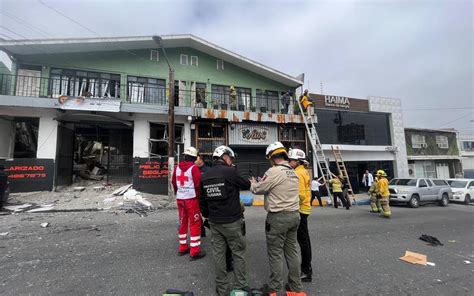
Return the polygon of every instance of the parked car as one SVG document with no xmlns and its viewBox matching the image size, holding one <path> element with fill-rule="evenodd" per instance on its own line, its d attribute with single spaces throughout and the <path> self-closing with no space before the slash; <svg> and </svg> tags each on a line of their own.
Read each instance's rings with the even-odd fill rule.
<svg viewBox="0 0 474 296">
<path fill-rule="evenodd" d="M 449 200 L 454 201 L 465 202 L 463 203 L 468 204 L 472 201 L 472 197 L 474 196 L 474 179 L 448 179 L 447 181 L 451 187 L 453 193 L 453 197 Z"/>
<path fill-rule="evenodd" d="M 445 180 L 438 179 L 416 178 L 400 179 L 396 178 L 391 180 L 389 185 L 390 197 L 390 203 L 405 203 L 413 208 L 417 208 L 421 203 L 436 202 L 441 206 L 447 206 L 453 194 L 451 188 Z"/>
</svg>

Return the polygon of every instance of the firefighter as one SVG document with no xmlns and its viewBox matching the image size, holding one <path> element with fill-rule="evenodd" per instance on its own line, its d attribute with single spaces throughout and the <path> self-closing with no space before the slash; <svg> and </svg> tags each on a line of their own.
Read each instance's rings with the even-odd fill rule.
<svg viewBox="0 0 474 296">
<path fill-rule="evenodd" d="M 342 187 L 343 185 L 339 177 L 332 173 L 333 179 L 328 181 L 329 184 L 331 184 L 333 193 L 334 201 L 334 207 L 338 209 L 338 198 L 340 199 L 343 206 L 349 211 L 350 207 L 347 201 L 344 197 Z"/>
<path fill-rule="evenodd" d="M 253 176 L 251 179 L 251 191 L 255 194 L 264 194 L 264 208 L 268 212 L 265 224 L 265 230 L 267 247 L 267 251 L 271 273 L 270 276 L 270 283 L 263 286 L 261 290 L 266 294 L 275 295 L 283 289 L 283 265 L 285 261 L 288 269 L 288 285 L 285 287 L 287 291 L 300 292 L 303 290 L 301 279 L 301 272 L 298 252 L 297 247 L 297 232 L 300 218 L 299 216 L 298 177 L 295 172 L 288 163 L 288 155 L 284 146 L 280 142 L 276 142 L 269 145 L 266 150 L 266 158 L 270 160 L 273 166 L 264 175 L 258 183 Z"/>
<path fill-rule="evenodd" d="M 231 110 L 237 110 L 237 92 L 234 86 L 230 86 L 229 95 L 230 107 L 231 105 Z"/>
<path fill-rule="evenodd" d="M 172 183 L 176 196 L 179 218 L 179 225 L 178 234 L 179 242 L 178 255 L 182 256 L 190 253 L 191 261 L 197 260 L 204 257 L 206 254 L 201 248 L 201 225 L 202 221 L 199 203 L 200 182 L 201 174 L 199 168 L 194 164 L 198 155 L 197 149 L 193 147 L 189 147 L 184 150 L 184 161 L 180 162 L 178 166 L 174 169 L 172 177 Z M 189 225 L 190 240 L 189 247 L 187 240 L 188 227 Z"/>
<path fill-rule="evenodd" d="M 380 196 L 380 201 L 383 214 L 380 216 L 386 218 L 390 218 L 391 216 L 391 212 L 389 204 L 390 193 L 389 192 L 389 183 L 387 177 L 387 175 L 384 170 L 378 170 L 376 176 L 378 177 L 377 188 L 378 193 Z"/>
<path fill-rule="evenodd" d="M 371 213 L 378 213 L 382 212 L 380 201 L 380 197 L 378 193 L 377 188 L 378 177 L 375 177 L 370 187 L 368 192 L 370 197 Z"/>
<path fill-rule="evenodd" d="M 215 264 L 216 284 L 216 291 L 217 295 L 229 295 L 231 288 L 227 278 L 228 263 L 226 263 L 226 249 L 230 248 L 234 264 L 233 268 L 236 281 L 234 289 L 250 291 L 247 285 L 246 275 L 245 258 L 246 243 L 244 235 L 245 233 L 245 225 L 243 219 L 243 213 L 240 201 L 240 190 L 250 190 L 250 182 L 239 175 L 237 169 L 233 164 L 235 155 L 232 149 L 226 146 L 220 146 L 215 149 L 213 156 L 214 164 L 206 173 L 202 179 L 202 194 L 200 200 L 202 212 L 204 217 L 208 218 L 212 236 L 212 246 Z"/>
<path fill-rule="evenodd" d="M 305 152 L 299 149 L 291 149 L 289 152 L 289 164 L 295 171 L 299 180 L 299 206 L 300 222 L 297 233 L 297 239 L 300 246 L 302 260 L 301 263 L 301 280 L 304 282 L 312 282 L 312 268 L 311 263 L 312 259 L 311 244 L 308 228 L 308 217 L 311 212 L 311 195 L 310 186 L 311 178 L 305 167 L 305 159 L 306 157 Z"/>
<path fill-rule="evenodd" d="M 307 116 L 313 116 L 313 105 L 309 96 L 309 92 L 308 89 L 305 89 L 303 94 L 301 95 L 299 99 L 301 104 L 302 105 L 304 110 L 306 110 L 307 114 Z"/>
</svg>

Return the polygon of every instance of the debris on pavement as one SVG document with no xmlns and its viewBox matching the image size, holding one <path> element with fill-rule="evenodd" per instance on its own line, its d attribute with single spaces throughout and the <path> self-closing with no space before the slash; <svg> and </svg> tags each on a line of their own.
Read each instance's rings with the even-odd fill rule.
<svg viewBox="0 0 474 296">
<path fill-rule="evenodd" d="M 407 250 L 404 256 L 399 258 L 400 260 L 413 264 L 417 264 L 425 266 L 427 265 L 427 257 L 426 255 L 413 252 Z"/>
<path fill-rule="evenodd" d="M 444 246 L 437 238 L 429 235 L 423 234 L 423 235 L 419 237 L 419 239 L 428 243 L 428 245 L 433 246 Z"/>
<path fill-rule="evenodd" d="M 436 266 L 436 264 L 432 262 L 427 262 L 425 263 L 429 266 L 433 266 L 432 267 Z"/>
<path fill-rule="evenodd" d="M 470 265 L 471 263 L 472 262 L 468 260 L 464 260 L 463 263 L 467 265 Z"/>
<path fill-rule="evenodd" d="M 49 211 L 53 209 L 54 209 L 54 204 L 49 204 L 45 205 L 38 205 L 40 206 L 33 209 L 26 211 L 30 213 L 40 212 L 44 212 Z"/>
<path fill-rule="evenodd" d="M 44 222 L 39 225 L 43 228 L 49 227 L 48 226 L 51 224 L 49 222 Z"/>
<path fill-rule="evenodd" d="M 74 187 L 73 190 L 75 192 L 81 192 L 85 190 L 87 188 L 80 186 L 78 187 Z"/>
<path fill-rule="evenodd" d="M 1 231 L 0 236 L 6 236 L 10 233 L 8 232 L 2 232 Z"/>
<path fill-rule="evenodd" d="M 449 243 L 457 243 L 457 241 L 455 240 L 448 240 Z"/>
<path fill-rule="evenodd" d="M 21 212 L 25 209 L 34 206 L 31 204 L 25 203 L 26 204 L 17 205 L 5 206 L 2 208 L 12 212 Z"/>
<path fill-rule="evenodd" d="M 120 196 L 122 195 L 128 190 L 132 187 L 132 184 L 128 184 L 130 185 L 126 185 L 119 188 L 112 193 L 112 195 L 116 196 Z"/>
</svg>

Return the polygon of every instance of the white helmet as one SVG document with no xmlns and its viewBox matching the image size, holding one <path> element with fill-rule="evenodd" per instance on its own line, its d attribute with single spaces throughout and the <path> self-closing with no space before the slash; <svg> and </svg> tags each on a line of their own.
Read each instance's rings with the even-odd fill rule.
<svg viewBox="0 0 474 296">
<path fill-rule="evenodd" d="M 197 157 L 198 156 L 198 152 L 196 148 L 192 147 L 189 147 L 185 149 L 183 153 L 184 155 L 188 155 L 193 157 Z"/>
<path fill-rule="evenodd" d="M 290 149 L 288 155 L 289 159 L 295 160 L 302 161 L 306 159 L 306 156 L 304 151 L 300 149 Z"/>
<path fill-rule="evenodd" d="M 217 147 L 213 153 L 213 157 L 221 158 L 223 156 L 221 155 L 228 154 L 231 158 L 235 158 L 235 154 L 231 148 L 227 146 L 223 145 L 218 147 Z"/>
<path fill-rule="evenodd" d="M 284 146 L 281 142 L 274 142 L 267 147 L 266 152 L 266 158 L 269 159 L 274 155 L 281 153 L 283 153 L 287 154 L 286 148 Z"/>
</svg>

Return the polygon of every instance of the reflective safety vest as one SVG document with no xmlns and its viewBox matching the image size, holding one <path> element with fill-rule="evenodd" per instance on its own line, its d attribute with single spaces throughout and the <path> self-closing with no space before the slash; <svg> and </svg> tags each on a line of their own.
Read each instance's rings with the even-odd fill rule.
<svg viewBox="0 0 474 296">
<path fill-rule="evenodd" d="M 196 197 L 196 193 L 192 174 L 193 164 L 187 171 L 183 172 L 178 166 L 176 170 L 176 181 L 177 189 L 176 198 L 179 199 L 189 199 L 194 198 Z"/>
</svg>

